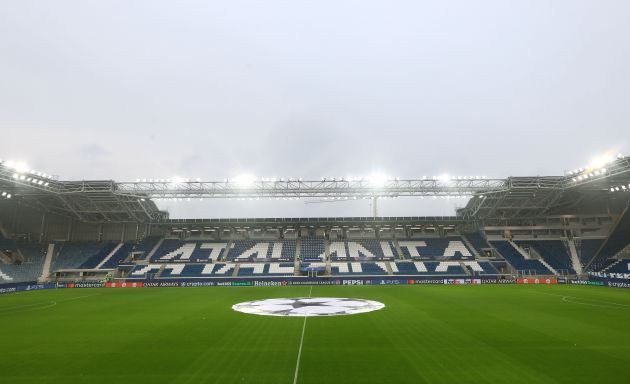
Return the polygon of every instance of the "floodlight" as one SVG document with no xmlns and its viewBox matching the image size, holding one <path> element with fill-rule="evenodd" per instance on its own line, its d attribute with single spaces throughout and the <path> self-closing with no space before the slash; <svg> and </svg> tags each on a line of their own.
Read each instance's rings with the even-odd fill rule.
<svg viewBox="0 0 630 384">
<path fill-rule="evenodd" d="M 612 186 L 610 189 L 611 192 L 614 192 L 615 190 L 614 186 L 613 188 Z"/>
<path fill-rule="evenodd" d="M 384 186 L 389 178 L 388 176 L 382 173 L 376 172 L 371 174 L 370 174 L 368 178 L 368 182 L 373 186 L 376 187 L 380 187 Z"/>
<path fill-rule="evenodd" d="M 232 181 L 238 186 L 236 187 L 242 188 L 249 187 L 253 185 L 256 179 L 253 175 L 249 174 L 242 174 L 238 176 L 232 179 Z"/>
<path fill-rule="evenodd" d="M 449 176 L 448 174 L 444 174 L 437 177 L 437 179 L 441 181 L 447 181 L 449 180 Z"/>
</svg>

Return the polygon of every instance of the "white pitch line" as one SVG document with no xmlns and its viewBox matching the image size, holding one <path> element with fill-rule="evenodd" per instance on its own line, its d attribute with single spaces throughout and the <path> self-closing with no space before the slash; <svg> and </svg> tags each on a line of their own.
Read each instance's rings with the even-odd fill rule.
<svg viewBox="0 0 630 384">
<path fill-rule="evenodd" d="M 613 302 L 604 301 L 596 299 L 589 299 L 572 296 L 556 294 L 551 293 L 543 292 L 532 291 L 531 293 L 542 294 L 552 296 L 560 297 L 562 301 L 568 303 L 584 305 L 597 307 L 612 308 L 622 309 L 625 308 L 630 308 L 630 305 Z M 572 300 L 570 299 L 585 300 L 590 300 L 604 305 L 588 303 Z"/>
<path fill-rule="evenodd" d="M 306 324 L 308 316 L 304 316 L 303 328 L 302 329 L 301 338 L 299 347 L 298 352 L 296 365 L 294 377 L 293 384 L 297 383 L 299 369 L 302 349 L 305 331 Z M 311 284 L 308 297 L 310 298 L 312 293 L 312 286 Z"/>
</svg>

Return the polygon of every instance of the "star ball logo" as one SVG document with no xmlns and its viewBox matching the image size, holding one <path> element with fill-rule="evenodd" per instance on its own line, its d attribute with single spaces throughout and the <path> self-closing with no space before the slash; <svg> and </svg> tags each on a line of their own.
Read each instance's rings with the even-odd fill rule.
<svg viewBox="0 0 630 384">
<path fill-rule="evenodd" d="M 302 317 L 325 316 L 350 315 L 370 312 L 382 309 L 385 305 L 379 302 L 370 300 L 347 298 L 327 298 L 318 297 L 314 298 L 283 298 L 269 299 L 245 302 L 233 305 L 232 309 L 239 312 L 250 314 L 270 316 L 287 316 Z"/>
</svg>

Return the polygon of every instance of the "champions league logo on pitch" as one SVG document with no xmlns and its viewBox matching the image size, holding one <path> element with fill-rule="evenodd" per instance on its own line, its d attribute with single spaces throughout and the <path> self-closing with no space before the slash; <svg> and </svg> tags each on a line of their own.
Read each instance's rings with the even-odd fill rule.
<svg viewBox="0 0 630 384">
<path fill-rule="evenodd" d="M 271 316 L 295 316 L 300 317 L 323 316 L 350 315 L 355 314 L 365 313 L 382 309 L 385 305 L 379 302 L 369 300 L 346 298 L 278 298 L 245 302 L 233 305 L 232 309 L 239 312 L 251 314 Z"/>
</svg>

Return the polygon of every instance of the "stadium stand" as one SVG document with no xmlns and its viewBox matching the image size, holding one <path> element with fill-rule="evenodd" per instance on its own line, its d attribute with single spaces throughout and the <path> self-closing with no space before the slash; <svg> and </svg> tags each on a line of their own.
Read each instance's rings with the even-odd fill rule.
<svg viewBox="0 0 630 384">
<path fill-rule="evenodd" d="M 463 235 L 468 241 L 472 245 L 479 255 L 484 255 L 484 250 L 491 249 L 491 245 L 487 242 L 484 236 L 479 232 L 474 232 L 472 233 L 468 233 Z"/>
<path fill-rule="evenodd" d="M 361 262 L 331 262 L 331 274 L 334 275 L 387 275 L 388 273 L 387 267 L 384 262 L 375 262 L 371 263 Z"/>
<path fill-rule="evenodd" d="M 244 240 L 235 240 L 227 256 L 226 261 L 293 261 L 295 254 L 296 240 L 270 241 Z"/>
<path fill-rule="evenodd" d="M 226 261 L 231 262 L 238 260 L 239 261 L 245 261 L 266 260 L 271 258 L 271 254 L 273 251 L 273 246 L 270 246 L 270 242 L 261 242 L 254 240 L 235 240 L 227 255 Z"/>
<path fill-rule="evenodd" d="M 292 263 L 240 263 L 238 271 L 237 276 L 252 276 L 256 275 L 277 276 L 294 276 L 294 264 Z"/>
<path fill-rule="evenodd" d="M 507 240 L 496 240 L 488 242 L 514 267 L 514 269 L 523 274 L 553 275 L 553 273 L 542 264 L 539 260 L 527 259 Z"/>
<path fill-rule="evenodd" d="M 301 248 L 300 257 L 301 261 L 311 262 L 318 261 L 325 261 L 325 246 L 324 239 L 320 238 L 308 237 L 303 237 L 301 240 Z"/>
<path fill-rule="evenodd" d="M 619 220 L 613 231 L 601 247 L 591 263 L 589 270 L 594 271 L 601 271 L 607 268 L 614 263 L 613 258 L 622 250 L 630 244 L 630 236 L 628 235 L 630 232 L 630 210 L 628 208 Z"/>
<path fill-rule="evenodd" d="M 581 239 L 573 239 L 576 246 L 576 250 L 581 263 L 585 265 L 592 259 L 603 243 L 604 243 L 605 239 L 601 238 L 595 238 L 591 239 L 587 238 Z"/>
<path fill-rule="evenodd" d="M 235 264 L 217 263 L 212 264 L 208 263 L 207 264 L 155 263 L 151 263 L 146 265 L 136 265 L 130 272 L 128 277 L 135 279 L 153 278 L 160 277 L 158 278 L 205 277 L 211 276 L 216 277 L 230 277 L 235 268 Z"/>
<path fill-rule="evenodd" d="M 572 267 L 571 260 L 567 247 L 562 240 L 515 240 L 515 243 L 522 248 L 532 248 L 553 268 L 557 271 L 568 271 L 569 274 L 575 274 L 575 271 Z"/>
<path fill-rule="evenodd" d="M 437 261 L 401 261 L 393 263 L 392 268 L 394 274 L 401 275 L 468 275 L 459 262 L 455 261 L 435 262 Z M 478 263 L 474 261 L 475 269 L 482 270 Z"/>
<path fill-rule="evenodd" d="M 630 273 L 630 259 L 622 259 L 620 260 L 616 260 L 613 264 L 608 267 L 604 269 L 604 272 L 609 273 Z"/>
<path fill-rule="evenodd" d="M 111 243 L 75 242 L 60 242 L 55 244 L 55 253 L 52 262 L 51 271 L 54 271 L 62 269 L 78 269 L 91 258 L 95 255 L 102 253 L 103 249 L 111 246 Z"/>
<path fill-rule="evenodd" d="M 354 241 L 332 241 L 330 244 L 330 252 L 331 260 L 335 261 L 340 260 L 353 260 L 357 261 L 362 260 L 393 260 L 394 258 L 395 247 L 391 241 L 387 241 L 372 239 L 364 239 L 366 240 Z"/>
<path fill-rule="evenodd" d="M 427 238 L 408 240 L 399 240 L 398 243 L 405 259 L 422 260 L 443 260 L 447 259 L 451 260 L 472 259 L 473 255 L 459 236 L 451 236 L 446 238 Z"/>
<path fill-rule="evenodd" d="M 135 248 L 136 253 L 137 252 L 141 252 L 142 254 L 143 255 L 139 258 L 145 258 L 153 249 L 158 243 L 161 239 L 161 237 L 159 236 L 148 236 L 143 239 L 139 242 Z"/>
<path fill-rule="evenodd" d="M 496 268 L 491 262 L 485 261 L 479 261 L 478 263 L 483 271 L 484 272 L 479 272 L 479 274 L 486 275 L 495 275 L 499 274 L 499 272 Z"/>
<path fill-rule="evenodd" d="M 106 260 L 100 268 L 103 269 L 111 269 L 116 267 L 117 265 L 125 260 L 133 249 L 133 243 L 127 242 L 128 243 L 123 243 L 121 247 L 115 252 L 109 260 Z"/>
<path fill-rule="evenodd" d="M 2 271 L 2 275 L 0 275 L 0 281 L 5 282 L 19 282 L 36 281 L 41 274 L 44 258 L 46 252 L 45 248 L 38 244 L 27 243 L 23 244 L 12 243 L 15 245 L 14 249 L 19 249 L 24 259 L 17 263 L 11 263 L 7 264 L 0 262 L 0 271 Z"/>
<path fill-rule="evenodd" d="M 93 269 L 97 267 L 97 265 L 101 263 L 114 249 L 118 244 L 112 242 L 104 244 L 102 248 L 98 252 L 94 254 L 90 257 L 83 263 L 78 267 L 81 269 Z"/>
<path fill-rule="evenodd" d="M 176 239 L 165 239 L 151 258 L 151 262 L 202 262 L 217 261 L 224 253 L 228 242 L 202 241 L 183 241 Z"/>
</svg>

